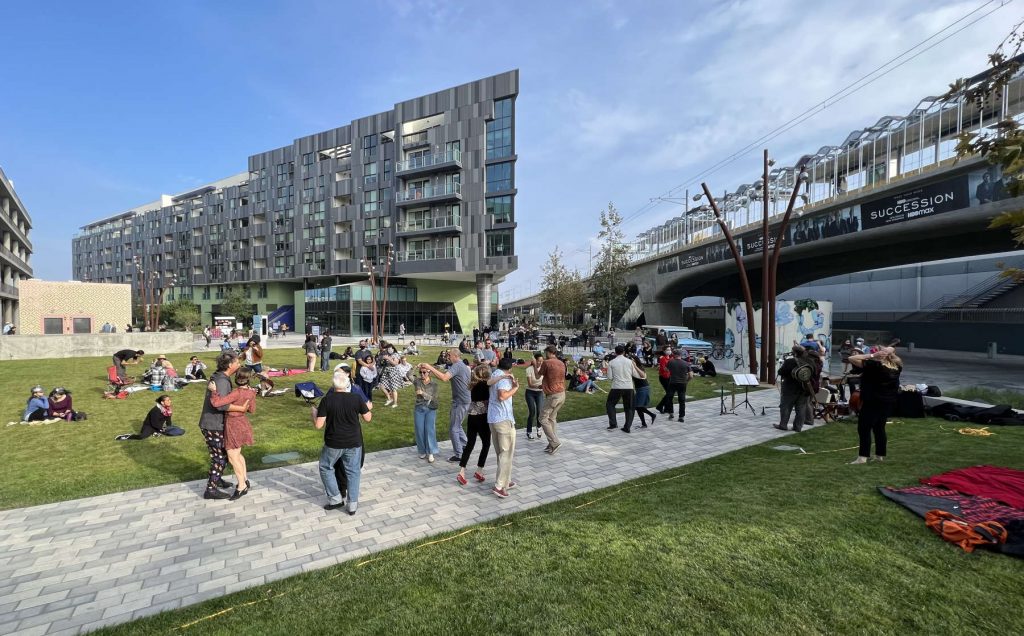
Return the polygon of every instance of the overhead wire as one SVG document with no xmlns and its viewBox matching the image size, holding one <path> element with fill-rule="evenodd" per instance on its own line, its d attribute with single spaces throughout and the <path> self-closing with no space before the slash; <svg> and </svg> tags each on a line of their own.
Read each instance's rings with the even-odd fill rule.
<svg viewBox="0 0 1024 636">
<path fill-rule="evenodd" d="M 1014 0 L 988 0 L 982 4 L 911 47 L 822 100 L 723 159 L 683 182 L 675 186 L 660 196 L 651 198 L 637 210 L 623 218 L 623 223 L 627 223 L 663 203 L 681 190 L 695 184 L 739 159 L 760 145 L 774 139 L 837 103 L 868 86 L 966 29 L 1012 2 Z M 993 8 L 923 49 L 904 59 L 900 60 L 945 32 L 996 2 L 1000 3 Z"/>
</svg>

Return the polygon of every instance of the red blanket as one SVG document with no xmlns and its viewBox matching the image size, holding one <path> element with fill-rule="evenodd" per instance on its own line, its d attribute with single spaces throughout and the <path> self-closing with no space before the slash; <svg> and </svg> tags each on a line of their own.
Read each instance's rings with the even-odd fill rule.
<svg viewBox="0 0 1024 636">
<path fill-rule="evenodd" d="M 984 465 L 955 470 L 938 475 L 920 479 L 921 483 L 936 486 L 942 486 L 965 494 L 982 496 L 1004 503 L 1015 508 L 1024 510 L 1024 471 Z"/>
</svg>

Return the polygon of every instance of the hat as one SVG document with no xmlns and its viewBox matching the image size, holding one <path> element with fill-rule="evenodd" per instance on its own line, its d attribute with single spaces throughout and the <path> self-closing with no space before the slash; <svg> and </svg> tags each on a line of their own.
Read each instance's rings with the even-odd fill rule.
<svg viewBox="0 0 1024 636">
<path fill-rule="evenodd" d="M 351 369 L 350 365 L 346 362 L 342 362 L 335 366 L 335 371 L 343 369 L 346 370 L 351 370 Z"/>
<path fill-rule="evenodd" d="M 32 386 L 31 393 L 41 392 L 45 392 L 44 388 L 40 385 Z"/>
<path fill-rule="evenodd" d="M 66 389 L 62 387 L 55 387 L 52 392 L 52 393 L 57 394 L 66 394 Z"/>
<path fill-rule="evenodd" d="M 157 355 L 155 359 L 158 360 L 167 359 L 166 356 L 167 355 L 161 354 L 159 355 Z"/>
</svg>

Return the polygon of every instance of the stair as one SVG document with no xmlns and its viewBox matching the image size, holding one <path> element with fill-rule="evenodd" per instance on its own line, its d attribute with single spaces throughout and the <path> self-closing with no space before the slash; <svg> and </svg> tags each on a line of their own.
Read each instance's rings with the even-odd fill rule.
<svg viewBox="0 0 1024 636">
<path fill-rule="evenodd" d="M 911 322 L 918 321 L 931 322 L 951 319 L 956 316 L 964 316 L 963 310 L 978 309 L 1019 286 L 1023 282 L 1011 277 L 1006 277 L 998 273 L 961 293 L 944 295 L 924 307 L 919 311 L 908 315 L 900 320 Z"/>
</svg>

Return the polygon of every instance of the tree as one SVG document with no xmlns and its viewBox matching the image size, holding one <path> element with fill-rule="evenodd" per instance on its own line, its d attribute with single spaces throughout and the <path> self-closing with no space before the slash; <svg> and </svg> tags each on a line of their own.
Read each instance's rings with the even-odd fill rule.
<svg viewBox="0 0 1024 636">
<path fill-rule="evenodd" d="M 540 296 L 542 308 L 551 313 L 561 315 L 564 323 L 573 323 L 576 315 L 582 312 L 587 301 L 587 293 L 586 286 L 578 271 L 567 269 L 563 263 L 561 251 L 556 247 L 549 256 L 548 262 L 542 267 L 543 276 L 542 289 Z"/>
<path fill-rule="evenodd" d="M 999 122 L 990 130 L 982 130 L 975 132 L 962 132 L 959 137 L 956 152 L 958 158 L 979 155 L 988 159 L 989 163 L 1001 167 L 1003 186 L 1008 196 L 1016 198 L 1024 193 L 1024 130 L 1013 116 L 1009 116 Z M 951 84 L 949 91 L 942 97 L 946 99 L 961 97 L 967 101 L 972 101 L 980 108 L 1000 103 L 1003 98 L 1003 92 L 1022 67 L 1019 57 L 1024 47 L 1024 20 L 1014 25 L 1004 39 L 988 57 L 990 71 L 987 76 L 975 82 L 962 78 Z M 1008 228 L 1014 241 L 1020 245 L 1024 245 L 1024 210 L 1017 209 L 1001 213 L 990 224 L 991 228 Z M 1024 270 L 1016 268 L 1004 268 L 1004 275 L 1024 282 Z"/>
<path fill-rule="evenodd" d="M 179 298 L 162 306 L 161 313 L 162 319 L 172 328 L 179 328 L 187 331 L 191 331 L 199 325 L 201 321 L 201 314 L 200 307 L 188 299 L 183 298 Z"/>
<path fill-rule="evenodd" d="M 597 237 L 601 244 L 591 279 L 591 301 L 608 316 L 609 329 L 614 315 L 622 315 L 627 308 L 627 296 L 626 275 L 629 268 L 629 246 L 625 241 L 625 236 L 621 228 L 622 218 L 610 201 L 607 209 L 600 212 L 600 223 L 601 229 Z"/>
<path fill-rule="evenodd" d="M 255 312 L 253 304 L 244 296 L 240 290 L 232 288 L 220 305 L 220 310 L 223 315 L 235 317 L 238 322 L 247 322 Z"/>
</svg>

